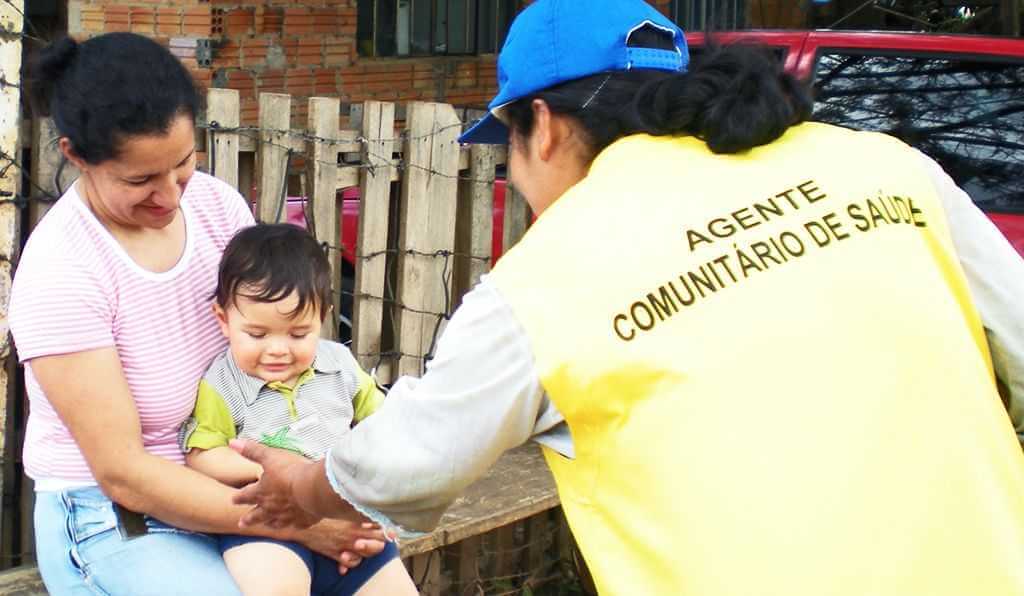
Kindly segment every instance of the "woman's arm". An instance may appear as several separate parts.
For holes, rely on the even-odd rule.
[[[263,470],[260,466],[243,457],[227,446],[208,449],[192,448],[186,455],[186,462],[189,467],[232,487],[241,487],[257,480]]]
[[[142,442],[140,421],[115,348],[103,348],[84,352],[34,358],[29,364],[48,399],[76,441],[101,489],[114,501],[131,510],[150,515],[170,524],[194,531],[259,535],[300,542],[325,555],[339,560],[345,550],[369,557],[383,548],[384,533],[379,530],[338,522],[323,523],[304,531],[291,529],[277,530],[263,525],[252,525],[240,530],[237,523],[249,508],[232,504],[234,489],[187,467],[146,452]]]

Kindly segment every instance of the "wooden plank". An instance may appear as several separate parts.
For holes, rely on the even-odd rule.
[[[531,221],[531,210],[523,195],[516,190],[512,185],[507,185],[506,190],[504,208],[503,233],[503,254],[513,247],[525,233]]]
[[[424,368],[426,358],[442,326],[438,315],[450,307],[452,265],[450,256],[435,256],[453,252],[456,209],[459,122],[451,105],[415,102],[407,107],[407,131],[400,211],[398,267],[398,301],[400,305],[396,318],[398,345],[401,354],[397,375],[421,375]]]
[[[438,596],[442,595],[441,570],[441,551],[432,551],[417,555],[412,558],[411,564],[410,575],[422,596]]]
[[[526,570],[533,575],[539,577],[545,565],[545,553],[553,541],[551,532],[552,530],[551,517],[545,513],[530,517],[526,522],[527,543],[526,556]]]
[[[353,309],[353,352],[364,369],[370,370],[377,366],[380,358],[384,305],[383,301],[387,270],[387,249],[390,207],[391,176],[394,171],[391,158],[393,147],[395,104],[369,101],[364,103],[362,113],[362,129],[365,140],[363,163],[368,167],[361,168],[359,219],[359,227],[356,246],[354,298]],[[387,383],[391,379],[379,379]]]
[[[7,596],[46,596],[47,592],[36,566],[24,566],[0,572],[0,594]]]
[[[312,202],[312,208],[315,237],[329,246],[328,255],[331,264],[332,288],[332,315],[328,320],[334,321],[338,312],[341,283],[341,253],[342,239],[338,220],[337,189],[337,149],[332,137],[339,131],[340,109],[340,100],[336,98],[323,98],[315,97],[308,100],[308,130],[317,140],[309,140],[306,152],[306,160],[309,185],[307,195]],[[325,339],[337,338],[337,326],[332,324],[324,327],[321,332]]]
[[[0,338],[0,438],[0,462],[9,462],[18,448],[17,433],[12,433],[8,421],[8,412],[13,410],[14,400],[18,399],[15,374],[17,365],[11,349],[7,318],[13,270],[13,264],[17,261],[20,244],[20,211],[14,203],[5,203],[0,206],[0,324],[4,330]],[[0,198],[11,200],[20,193],[22,172],[18,167],[11,167],[9,162],[18,158],[20,151],[20,76],[22,61],[22,43],[20,35],[0,37],[0,75],[8,83],[0,86],[0,150],[7,158],[0,172]],[[13,502],[12,488],[14,484],[9,477],[0,478],[3,500],[0,504],[0,517],[3,521],[3,543],[0,547],[5,553],[10,547],[15,530],[11,527],[12,509],[3,504]],[[24,0],[7,0],[0,4],[0,24],[9,31],[20,32],[24,26]],[[3,465],[4,473],[10,473],[11,466]]]
[[[239,179],[238,184],[238,190],[242,195],[251,205],[255,203],[255,195],[254,191],[255,177],[255,154],[251,153],[239,153],[238,162]]]
[[[477,284],[481,275],[489,271],[492,248],[493,226],[493,202],[495,171],[495,151],[493,145],[472,145],[470,151],[470,165],[465,176],[459,183],[455,248],[456,254],[454,276],[454,295],[459,298]]]
[[[538,446],[530,443],[506,452],[484,476],[469,486],[444,514],[437,528],[429,534],[405,541],[401,545],[402,557],[410,556],[442,546],[458,542],[468,537],[484,534],[498,528],[548,510],[560,504],[555,483]]]
[[[474,587],[479,585],[481,577],[479,565],[481,554],[482,540],[480,536],[471,536],[461,541],[452,547],[457,552],[457,576],[453,579],[454,587],[458,594],[477,594],[478,592]]]
[[[78,169],[65,159],[58,146],[59,134],[51,118],[36,118],[31,122],[32,130],[32,165],[30,174],[33,185],[28,190],[29,196],[38,197],[44,194],[42,190],[56,198],[66,191],[78,176]],[[31,231],[52,206],[52,202],[33,201],[29,204],[28,225]]]
[[[521,558],[521,552],[515,543],[517,521],[497,529],[494,533],[495,575],[499,578],[511,578],[517,574],[520,568]]]
[[[238,128],[240,121],[240,96],[238,90],[230,89],[210,88],[207,94],[207,138],[206,145],[211,174],[238,189],[239,179],[239,134],[235,132],[222,132],[216,128],[233,129]]]
[[[285,204],[286,194],[288,144],[291,140],[290,130],[291,96],[283,94],[261,93],[259,97],[259,111],[260,143],[257,152],[257,169],[259,173],[259,197],[257,203],[256,216],[259,221],[270,223],[284,220],[286,216]]]

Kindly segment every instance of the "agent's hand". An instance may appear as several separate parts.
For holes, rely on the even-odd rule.
[[[295,479],[305,466],[315,466],[316,464],[267,447],[255,442],[246,440],[232,440],[230,444],[231,448],[262,467],[263,472],[259,480],[239,490],[233,497],[234,504],[246,504],[254,507],[239,520],[239,526],[244,527],[262,524],[278,529],[290,526],[300,528],[308,528],[321,519],[302,509],[295,501],[292,487]]]

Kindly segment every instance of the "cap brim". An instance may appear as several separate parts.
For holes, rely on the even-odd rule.
[[[466,144],[507,144],[509,136],[509,129],[497,118],[492,113],[488,113],[473,126],[459,137],[458,142]]]

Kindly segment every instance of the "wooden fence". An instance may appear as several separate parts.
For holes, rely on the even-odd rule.
[[[495,178],[506,162],[507,148],[494,146],[460,147],[456,139],[464,127],[458,111],[448,104],[370,102],[353,106],[344,119],[337,98],[309,98],[307,128],[291,129],[292,97],[281,94],[260,94],[258,126],[240,126],[239,95],[235,90],[213,89],[208,93],[206,114],[197,121],[197,148],[204,160],[202,168],[239,189],[252,202],[257,219],[267,223],[286,219],[288,201],[301,197],[307,226],[330,254],[336,313],[344,293],[352,302],[352,351],[367,370],[374,369],[380,382],[389,383],[402,374],[420,375],[448,318],[462,296],[491,267]],[[402,547],[411,572],[424,594],[518,593],[522,586],[565,574],[563,565],[571,543],[550,477],[534,448],[510,454],[458,502],[437,532]],[[21,128],[30,137],[31,187],[48,200],[29,200],[25,234],[43,217],[51,201],[75,179],[77,173],[59,157],[53,124],[43,118]],[[503,244],[506,249],[520,238],[529,224],[529,210],[521,196],[510,190],[505,194]],[[18,544],[25,554],[31,550],[31,493],[24,481],[20,501],[21,520],[5,544]],[[341,236],[342,190],[359,187],[358,232],[354,242]],[[342,283],[343,260],[354,270],[354,288]],[[18,450],[20,431],[7,442],[8,453]],[[325,325],[325,335],[332,337],[336,329]]]

